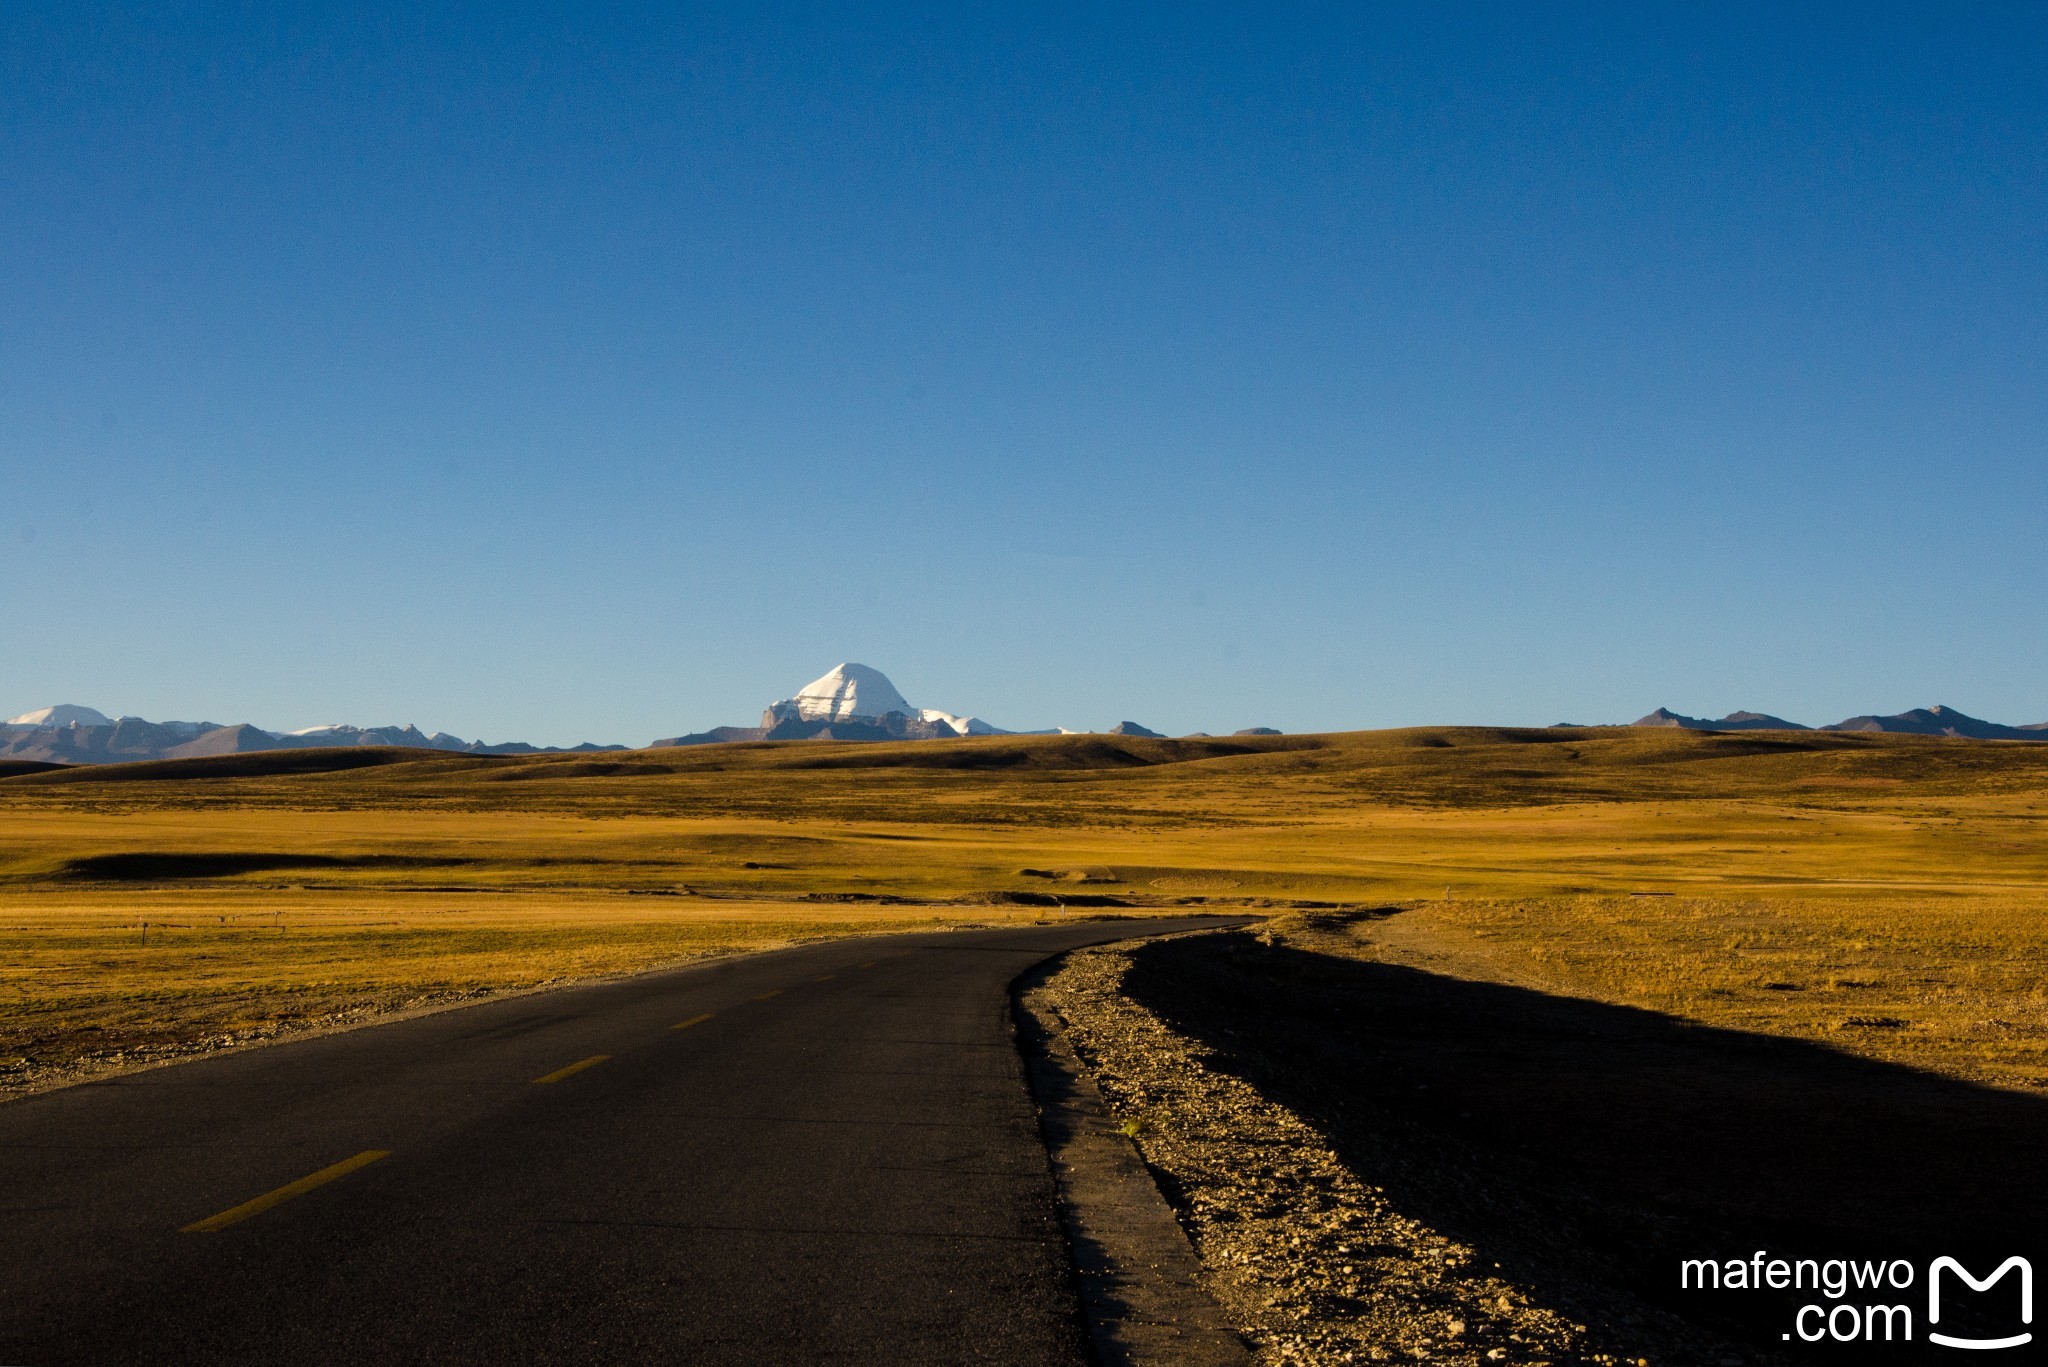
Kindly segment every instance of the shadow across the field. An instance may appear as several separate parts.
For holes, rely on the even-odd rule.
[[[1914,1314],[1914,1343],[1880,1349],[1892,1361],[1955,1355],[1925,1344],[1928,1262],[1948,1253],[1982,1276],[2014,1253],[2041,1267],[2048,1217],[2048,1102],[1870,1060],[1811,1043],[1696,1025],[1654,1013],[1291,948],[1245,933],[1147,944],[1134,952],[1126,993],[1216,1054],[1213,1062],[1319,1126],[1351,1167],[1405,1213],[1473,1246],[1481,1258],[1620,1346],[1671,1341],[1672,1317],[1760,1352],[1840,1357],[1870,1347],[1786,1341],[1800,1305],[1838,1303],[1812,1291],[1680,1291],[1682,1258],[1910,1259],[1917,1273],[1909,1290],[1849,1291],[1845,1303],[1907,1304]],[[2014,1333],[2019,1279],[2011,1276],[1987,1294],[1947,1285],[1941,1331]]]
[[[482,861],[462,856],[368,855],[344,856],[275,852],[176,852],[138,851],[76,857],[62,862],[44,876],[54,881],[117,882],[152,882],[230,877],[251,872],[445,868],[469,865]]]

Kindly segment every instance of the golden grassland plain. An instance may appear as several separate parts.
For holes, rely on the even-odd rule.
[[[2048,745],[1824,733],[1712,734],[1633,728],[1432,729],[1317,736],[1164,741],[1119,737],[986,738],[895,744],[742,744],[590,755],[492,758],[413,751],[293,751],[0,777],[0,1085],[31,1086],[100,1068],[503,991],[823,936],[1063,918],[1255,908],[1328,949],[1784,1034],[2007,1086],[2048,1087]],[[1345,921],[1325,910],[1399,906],[1399,915]]]

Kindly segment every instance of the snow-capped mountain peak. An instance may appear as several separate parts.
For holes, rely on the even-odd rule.
[[[903,719],[890,725],[901,728],[905,723],[921,724],[927,728],[944,728],[936,734],[973,735],[1009,734],[977,718],[911,705],[884,674],[870,666],[849,662],[840,664],[796,692],[793,697],[771,704],[764,715],[762,729],[772,729],[779,724],[879,723],[892,715]],[[928,729],[920,734],[934,734]]]
[[[801,719],[841,721],[858,717],[878,718],[893,712],[909,717],[918,714],[886,676],[876,669],[857,663],[842,663],[802,688],[789,701]]]
[[[392,745],[437,748],[463,748],[469,743],[438,732],[432,739],[412,724],[375,727],[363,727],[352,724],[341,723],[317,726],[283,733],[287,738],[302,742],[329,745]]]
[[[59,728],[70,725],[93,727],[113,726],[113,720],[95,709],[78,705],[62,704],[37,709],[8,719],[4,725],[34,728]]]
[[[949,726],[959,735],[978,735],[1009,734],[977,717],[953,714],[939,709],[919,709],[918,716],[922,721],[942,723]]]

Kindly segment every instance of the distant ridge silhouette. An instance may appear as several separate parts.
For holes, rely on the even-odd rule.
[[[1982,720],[1938,704],[1931,708],[1919,708],[1887,716],[1858,716],[1821,729],[1844,732],[1873,731],[1983,739],[2048,740],[2048,722],[2019,726],[2011,726]]]
[[[323,726],[292,733],[276,733],[248,724],[223,725],[211,722],[153,722],[129,715],[110,721],[93,709],[59,704],[0,723],[0,760],[72,765],[177,760],[277,750],[391,746],[471,754],[506,755],[619,750],[624,746],[537,747],[523,742],[488,744],[439,733],[429,736],[410,725],[368,728],[346,725]]]
[[[1744,711],[1733,712],[1718,720],[1708,720],[1675,713],[1661,707],[1630,724],[1637,726],[1726,731],[1741,730],[1810,730],[1814,728],[1768,714]]]
[[[1974,739],[2048,741],[2048,722],[2014,726],[1981,720],[1943,705],[1886,715],[1864,715],[1816,728],[1764,713],[1737,711],[1715,721],[1680,714],[1661,707],[1634,722],[1633,726],[1678,728],[1709,731],[1765,730],[1897,733]]]

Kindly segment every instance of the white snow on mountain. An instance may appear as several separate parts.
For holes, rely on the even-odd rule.
[[[842,663],[802,688],[788,701],[794,704],[798,716],[807,721],[823,720],[844,721],[856,718],[878,718],[893,712],[909,717],[918,714],[888,679],[878,670],[856,663]]]
[[[492,754],[551,753],[560,747],[539,747],[516,741],[490,745],[441,732],[428,735],[412,724],[364,727],[342,722],[287,731],[269,730],[251,725],[228,727],[212,722],[169,721],[157,722],[126,714],[116,722],[95,709],[68,704],[38,709],[1,722],[0,749],[44,757],[31,751],[57,749],[65,762],[98,762],[162,758],[184,744],[214,732],[235,730],[235,750],[347,746],[395,746]],[[618,750],[626,746],[582,744],[573,750]],[[21,731],[50,733],[46,736],[21,736]],[[89,738],[84,732],[106,732],[111,734]]]
[[[927,722],[943,723],[961,735],[1010,734],[978,718],[939,710],[914,708],[883,673],[871,667],[852,662],[840,664],[796,692],[794,697],[771,705],[769,713],[779,715],[793,714],[805,721],[846,721],[879,719],[891,713]]]
[[[920,709],[918,716],[926,722],[942,722],[950,726],[960,735],[980,735],[1011,734],[984,721],[977,717],[954,714],[934,709]]]
[[[78,705],[62,704],[42,708],[8,719],[5,725],[38,728],[59,728],[69,725],[96,727],[113,725],[114,721],[95,709]]]
[[[465,748],[470,743],[446,733],[437,733],[430,737],[411,724],[400,726],[362,727],[351,724],[327,724],[284,733],[294,740],[327,745],[391,745],[451,749]]]
[[[45,729],[58,729],[73,725],[84,727],[112,727],[121,723],[135,723],[168,731],[189,738],[215,728],[217,724],[208,722],[173,721],[155,722],[126,713],[117,722],[96,709],[68,704],[38,709],[4,721],[0,725]]]

